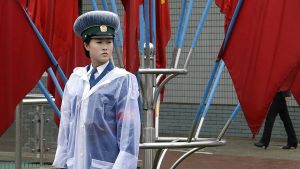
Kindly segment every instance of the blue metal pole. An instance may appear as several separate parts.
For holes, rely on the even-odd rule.
[[[91,0],[92,4],[93,10],[98,10],[98,6],[96,0]]]
[[[191,0],[189,3],[189,4],[186,16],[184,23],[183,30],[180,37],[179,42],[179,48],[182,48],[183,46],[183,44],[187,30],[188,25],[192,9],[194,1],[195,0]]]
[[[237,115],[240,111],[240,103],[238,103],[235,109],[232,113],[230,117],[227,121],[219,135],[218,134],[217,140],[221,140],[223,136],[224,136],[226,131],[231,123],[236,117]]]
[[[140,5],[139,8],[139,21],[140,27],[139,25],[140,33],[140,43],[139,41],[140,45],[139,44],[140,51],[143,55],[144,53],[144,48],[145,38],[144,21],[145,23],[144,18],[144,16],[143,5]]]
[[[53,65],[57,68],[57,70],[62,79],[65,85],[67,81],[67,78],[58,64],[57,60],[56,60],[47,44],[46,43],[42,36],[33,22],[27,12],[23,9],[24,13],[25,11],[26,16],[29,21],[31,26],[36,34],[38,38],[46,52]]]
[[[184,21],[183,30],[181,33],[179,40],[179,47],[175,48],[173,53],[172,62],[172,66],[173,64],[174,68],[177,68],[178,67],[181,51],[187,30],[188,25],[192,9],[194,2],[194,0],[190,0],[186,16]],[[190,56],[188,56],[187,59],[188,62]],[[191,53],[191,52],[192,51],[188,52]]]
[[[213,85],[209,96],[203,112],[202,117],[203,119],[207,114],[208,110],[213,99],[214,94],[216,90],[216,88],[218,84],[222,73],[224,69],[225,65],[223,61],[219,61],[221,62],[220,65],[219,69],[217,74]],[[198,137],[200,130],[202,126],[201,122],[201,120],[199,125],[195,136]]]
[[[239,0],[236,7],[235,11],[232,18],[230,22],[230,24],[227,31],[225,36],[224,43],[222,50],[224,50],[227,45],[227,43],[231,34],[233,28],[236,21],[236,19],[237,17],[243,2],[243,0]]]
[[[59,94],[62,99],[63,95],[63,91],[56,77],[54,72],[53,71],[51,67],[47,69],[48,72],[50,76],[53,81],[55,86],[58,91]]]
[[[201,114],[206,100],[212,84],[214,78],[216,73],[219,66],[220,60],[217,60],[215,63],[212,71],[207,85],[206,86],[205,91],[203,95],[199,106],[195,115],[193,123],[191,129],[190,136],[189,134],[188,142],[190,142],[194,134],[194,132],[195,128],[199,121],[200,115]]]
[[[201,34],[203,26],[204,26],[204,23],[207,17],[207,15],[212,4],[212,0],[208,0],[206,4],[205,8],[202,14],[199,25],[198,26],[196,34],[191,45],[191,48],[194,48],[197,43],[197,41]]]
[[[110,0],[112,7],[112,11],[117,14],[118,14],[118,12],[116,2],[115,0]]]
[[[150,48],[149,44],[150,40],[150,28],[149,24],[150,26],[149,19],[149,0],[144,0],[144,4],[145,10],[144,8],[145,12],[145,21],[146,37],[146,48]]]
[[[243,0],[239,0],[237,5],[233,16],[228,29],[226,33],[224,42],[223,46],[221,50],[224,50],[227,45],[228,40],[231,34],[233,26],[234,26],[237,16],[240,10],[241,6],[243,2]],[[221,63],[218,74],[215,81],[209,97],[204,111],[201,119],[204,119],[207,113],[212,100],[212,98],[215,92],[215,89],[219,81],[220,76],[225,66],[224,62],[222,60]],[[201,122],[200,122],[196,135],[196,137],[198,137],[200,130],[202,126]],[[197,124],[199,120],[199,117],[197,117]]]
[[[54,102],[51,97],[48,91],[45,87],[41,81],[40,79],[38,82],[38,85],[41,90],[45,96],[48,101],[50,105],[54,110],[59,118],[60,118],[61,114],[59,110]]]
[[[155,49],[156,45],[156,0],[152,0],[152,8],[151,13],[152,11],[151,15],[152,13],[152,19],[151,17],[152,21],[152,43]]]
[[[175,45],[178,49],[179,45],[179,40],[181,36],[179,35],[181,35],[182,27],[183,24],[182,24],[185,13],[186,4],[186,0],[182,0],[181,7],[180,16],[178,24],[177,31],[175,39]]]
[[[120,46],[122,47],[123,45],[123,35],[121,27],[118,31],[117,38],[118,36]],[[116,2],[115,0],[111,0],[112,10],[114,13],[118,14],[118,12]]]
[[[234,120],[236,117],[241,108],[240,103],[238,103],[235,109],[231,115],[230,118],[230,120]]]
[[[102,5],[104,10],[109,11],[109,8],[106,0],[102,0]]]
[[[199,38],[201,34],[203,26],[204,26],[204,23],[206,19],[210,8],[212,4],[212,0],[208,0],[206,4],[205,8],[202,14],[200,21],[198,25],[197,31],[192,42],[190,50],[187,57],[186,61],[184,65],[184,68],[186,68],[189,62],[191,55],[192,52],[194,48],[197,43],[197,41]]]

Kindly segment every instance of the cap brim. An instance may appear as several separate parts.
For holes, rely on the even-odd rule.
[[[100,35],[102,36],[97,35],[99,36],[93,36],[89,38],[94,39],[114,39],[114,36],[108,35]]]

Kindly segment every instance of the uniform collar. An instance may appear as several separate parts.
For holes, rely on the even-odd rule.
[[[109,63],[109,62],[108,60],[105,64],[101,65],[96,68],[97,69],[97,73],[99,74],[103,73],[102,72]],[[89,76],[91,74],[93,66],[92,68],[92,64],[91,64],[87,67],[89,67],[88,74]]]

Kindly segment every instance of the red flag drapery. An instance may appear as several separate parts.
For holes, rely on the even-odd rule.
[[[169,5],[168,0],[157,0],[156,5],[156,67],[159,68],[166,68],[166,48],[171,36],[171,23],[170,18]],[[162,90],[160,94],[161,101],[163,100],[164,96],[164,90]],[[160,83],[161,83],[165,76],[160,80],[159,84]]]
[[[140,0],[122,0],[122,3],[124,7],[125,12],[124,19],[124,30],[123,51],[123,60],[126,71],[127,70],[134,74],[137,72],[140,65],[139,55],[138,44],[138,40],[139,34],[138,36],[139,30],[139,6],[141,2]]]
[[[221,12],[225,14],[225,19],[224,26],[225,32],[226,32],[229,26],[230,22],[235,10],[235,8],[237,4],[238,0],[215,0],[216,5],[219,7]]]
[[[48,12],[51,10],[52,2],[53,1],[41,0],[28,0],[28,1],[25,8],[27,8],[27,11],[41,34],[46,41],[48,41],[50,40],[46,38],[49,38],[50,30],[52,29],[47,29],[49,25],[48,24],[52,22],[51,18]]]
[[[144,1],[140,0],[136,1],[130,0],[122,0],[125,12],[124,21],[124,37],[123,58],[124,64],[126,69],[131,72],[136,73],[139,67],[140,62],[139,59],[138,42],[139,34],[139,5]],[[157,53],[156,60],[156,68],[166,68],[166,51],[165,49],[170,38],[171,34],[171,27],[168,0],[157,0],[156,3],[156,55]],[[149,1],[149,7],[151,4]],[[151,13],[151,9],[149,12]]]
[[[84,55],[82,43],[80,38],[76,37],[73,31],[73,24],[78,15],[78,5],[77,1],[71,0],[63,0],[65,1],[53,0],[50,1],[46,0],[30,0],[28,3],[28,10],[30,14],[36,25],[42,34],[47,43],[58,62],[59,65],[68,78],[75,67],[80,66],[84,66],[89,63],[89,59],[86,57]],[[48,88],[55,98],[55,103],[59,108],[61,103],[61,99],[58,92],[55,88],[51,78],[48,75]],[[58,73],[55,74],[62,88],[64,88],[64,85]],[[55,113],[55,120],[58,125],[59,120]]]
[[[166,47],[171,36],[171,27],[170,16],[168,0],[158,0],[158,1],[156,4],[156,67],[159,68],[165,68],[166,66]]]
[[[28,0],[18,0],[21,5],[21,6],[26,7],[27,1]],[[0,2],[2,2],[1,0]]]
[[[84,56],[82,40],[76,36],[73,31],[73,24],[75,20],[78,16],[78,2],[73,0],[67,0],[61,1],[57,0],[53,2],[52,11],[49,12],[53,18],[51,23],[47,25],[52,25],[52,30],[49,42],[50,47],[53,53],[56,57],[59,65],[67,77],[69,77],[73,71],[74,68],[80,66],[84,66],[89,63],[89,59]],[[55,103],[59,108],[61,104],[61,98],[57,90],[54,90],[54,86],[50,77],[48,77],[48,88],[55,97]],[[64,89],[64,85],[58,73],[55,74],[61,85]],[[55,120],[58,125],[59,120],[55,113]]]
[[[258,132],[260,128],[273,97],[278,90],[286,83],[291,84],[293,82],[287,82],[288,76],[293,70],[298,69],[300,58],[300,52],[299,48],[300,40],[300,22],[296,22],[300,16],[300,2],[297,0],[292,0],[288,1],[282,0],[271,1],[267,0],[253,0],[249,1],[244,1],[228,44],[223,54],[223,59],[228,69],[232,79],[248,125],[254,135]]]
[[[18,1],[12,0],[0,0],[0,9],[1,13],[0,18],[0,30],[2,33],[0,41],[1,59],[1,72],[0,102],[1,106],[0,121],[0,136],[4,133],[14,120],[15,107],[24,97],[37,83],[45,69],[50,66],[50,61],[28,21]]]

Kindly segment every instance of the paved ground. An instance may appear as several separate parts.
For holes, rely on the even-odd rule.
[[[280,148],[287,143],[279,140],[272,140],[267,150],[253,146],[254,141],[250,138],[226,138],[227,142],[226,146],[207,148],[203,149],[192,155],[182,162],[176,169],[300,169],[300,148],[296,149],[286,150]],[[187,150],[174,150],[168,152],[164,161],[161,168],[164,169],[169,169],[179,156],[183,154],[183,151]],[[9,158],[13,158],[14,153],[0,152],[0,161]]]
[[[268,149],[258,148],[253,146],[254,140],[246,138],[228,138],[226,146],[218,147],[206,148],[194,154],[181,163],[176,169],[300,169],[300,149],[284,150],[280,148],[287,143],[280,141],[272,141]],[[167,153],[165,161],[162,165],[162,168],[165,169],[169,168],[178,157],[183,154],[180,149],[180,151],[174,151],[170,153]]]

